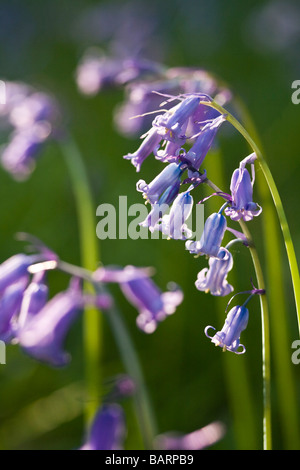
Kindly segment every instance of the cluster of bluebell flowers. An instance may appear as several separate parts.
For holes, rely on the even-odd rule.
[[[137,150],[124,156],[135,166],[137,172],[140,172],[143,162],[151,155],[164,164],[164,168],[149,184],[140,178],[137,183],[137,189],[151,206],[150,212],[142,225],[148,227],[150,231],[159,230],[170,238],[185,240],[185,248],[195,256],[205,256],[209,261],[209,267],[201,270],[198,274],[195,284],[197,289],[216,296],[227,296],[235,289],[226,279],[233,266],[233,259],[230,249],[233,243],[240,241],[245,245],[249,244],[243,233],[229,226],[229,222],[250,221],[261,213],[262,209],[253,199],[253,189],[255,178],[255,152],[242,160],[232,175],[229,194],[218,189],[210,197],[216,195],[222,198],[223,202],[219,211],[207,217],[201,239],[191,240],[192,233],[188,228],[186,223],[193,206],[192,190],[204,182],[213,188],[217,188],[207,177],[206,171],[202,167],[204,160],[212,147],[219,129],[226,120],[226,115],[219,112],[211,106],[213,99],[207,94],[198,92],[175,95],[163,95],[165,99],[161,106],[172,103],[172,107],[157,112],[150,129],[143,135],[141,144]],[[227,316],[223,329],[211,338],[212,342],[226,350],[240,354],[245,352],[245,346],[241,347],[239,340],[241,332],[246,328],[248,320],[248,309],[243,305],[234,307]],[[226,246],[222,246],[226,230],[233,233],[235,237]],[[261,294],[257,289],[254,293]],[[203,203],[206,198],[198,202]],[[206,329],[205,334],[209,337]],[[186,185],[185,189],[180,191]]]
[[[160,322],[173,313],[183,300],[183,294],[180,288],[174,285],[173,289],[163,293],[151,278],[152,270],[127,266],[123,268],[102,267],[94,272],[89,273],[88,279],[95,287],[95,294],[86,293],[83,288],[83,280],[88,274],[82,272],[80,268],[69,266],[68,272],[71,276],[68,288],[50,298],[47,277],[50,271],[57,270],[65,271],[65,265],[54,252],[39,244],[39,253],[25,254],[21,253],[13,256],[0,265],[0,339],[8,343],[19,344],[23,351],[35,359],[56,367],[64,366],[69,362],[70,356],[64,349],[64,341],[73,323],[87,305],[92,305],[105,311],[112,306],[113,300],[106,287],[110,283],[118,283],[126,299],[138,310],[137,325],[144,333],[152,333]]]
[[[31,174],[35,167],[36,160],[47,142],[58,137],[58,133],[60,117],[60,111],[55,99],[48,93],[39,91],[24,83],[5,81],[5,103],[0,104],[0,117],[1,129],[7,136],[8,141],[1,150],[1,163],[4,169],[12,175],[14,179],[23,180],[27,178]]]

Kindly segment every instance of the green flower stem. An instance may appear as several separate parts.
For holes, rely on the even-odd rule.
[[[113,306],[109,311],[107,317],[109,321],[119,349],[123,362],[128,373],[135,383],[137,388],[134,397],[135,408],[139,421],[142,438],[144,443],[145,449],[149,450],[153,449],[154,439],[157,434],[153,411],[144,381],[142,370],[140,363],[133,347],[132,342],[122,318],[116,306]]]
[[[242,360],[237,360],[230,354],[223,354],[222,356],[224,363],[225,372],[224,376],[226,381],[227,390],[231,412],[233,420],[234,434],[238,449],[245,450],[250,450],[257,449],[260,444],[260,439],[257,431],[258,425],[258,417],[255,394],[246,361]],[[221,187],[225,187],[224,162],[220,149],[215,147],[211,152],[210,158],[206,160],[206,166],[207,174],[213,174],[213,179],[218,176],[218,181]],[[220,322],[224,322],[224,300],[220,297],[215,297],[214,301],[218,310]],[[219,199],[210,198],[208,204],[210,209],[209,212],[217,212],[218,208],[220,204]],[[230,249],[238,243],[244,245],[244,240],[235,238],[228,242],[225,248]],[[234,285],[237,274],[233,269],[230,275],[230,283]]]
[[[99,248],[96,237],[95,230],[95,211],[93,205],[88,179],[83,161],[77,146],[70,137],[61,144],[62,152],[68,169],[72,184],[77,208],[79,228],[81,251],[82,264],[84,268],[91,271],[95,270],[100,258]],[[86,420],[88,424],[92,418],[100,404],[102,379],[101,368],[102,346],[102,315],[95,307],[86,307],[83,318],[83,337],[87,393],[86,412]],[[93,292],[91,283],[87,283],[86,289]]]
[[[284,240],[291,273],[297,314],[299,334],[300,332],[300,283],[299,270],[294,247],[291,236],[290,230],[280,196],[276,185],[268,165],[262,155],[260,150],[250,135],[234,116],[221,106],[214,102],[201,102],[205,105],[212,107],[221,113],[226,115],[227,122],[230,122],[245,139],[257,156],[257,160],[262,170],[270,190],[278,216]]]
[[[266,255],[266,274],[268,286],[276,286],[275,290],[270,291],[269,300],[271,323],[271,341],[273,345],[274,370],[278,391],[278,408],[280,413],[282,436],[285,443],[285,448],[290,449],[295,449],[299,448],[300,437],[299,414],[296,410],[298,409],[297,398],[297,393],[290,355],[290,349],[291,339],[289,335],[289,325],[287,321],[287,311],[286,298],[284,288],[284,276],[281,264],[281,252],[280,227],[277,221],[277,216],[275,207],[266,181],[261,171],[256,178],[257,189],[263,210],[263,214],[262,223],[264,235],[264,248]],[[262,145],[255,125],[252,118],[244,104],[240,99],[235,97],[234,104],[244,126],[253,138],[260,149],[262,150]]]
[[[271,374],[270,351],[270,332],[267,296],[265,294],[260,296],[261,315],[262,331],[262,364],[263,370],[262,374],[263,378],[263,437],[263,444],[264,450],[271,450],[272,446],[271,406]],[[264,278],[258,254],[249,231],[247,225],[243,220],[239,222],[244,234],[247,238],[249,242],[249,248],[256,274],[258,289],[262,289],[265,290],[265,285]]]
[[[260,296],[262,331],[262,366],[263,388],[263,446],[264,450],[271,450],[272,446],[271,407],[271,389],[270,344],[270,338],[269,315],[267,297],[265,294]],[[242,230],[247,239],[256,275],[258,289],[265,290],[265,283],[263,274],[257,250],[256,250],[250,231],[244,221],[240,220],[239,223]],[[222,193],[224,192],[208,179],[203,182],[206,184],[217,193]]]

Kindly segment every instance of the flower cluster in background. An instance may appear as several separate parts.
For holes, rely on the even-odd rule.
[[[105,397],[103,406],[97,412],[89,429],[84,443],[79,450],[123,450],[127,432],[125,415],[122,406],[120,402],[125,399],[133,395],[135,390],[135,385],[128,376],[123,376],[112,379],[113,384],[112,389]],[[153,443],[155,449],[164,450],[187,450],[191,451],[204,449],[218,442],[224,435],[225,430],[223,424],[219,422],[213,422],[202,428],[187,434],[182,434],[173,432],[161,434],[156,436]]]
[[[34,170],[36,161],[45,145],[49,140],[58,138],[58,128],[60,117],[60,111],[55,99],[47,93],[39,91],[24,83],[12,82],[5,82],[5,103],[0,104],[0,127],[4,134],[8,134],[8,140],[1,150],[1,164],[16,180],[25,180]]]

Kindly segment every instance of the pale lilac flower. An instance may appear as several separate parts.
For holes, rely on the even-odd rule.
[[[164,169],[161,173],[159,173],[149,185],[143,180],[139,180],[136,186],[138,191],[142,192],[145,199],[146,199],[152,204],[157,203],[161,195],[168,189],[172,187],[177,187],[181,177],[185,169],[182,164],[170,163]]]
[[[5,290],[0,300],[0,340],[7,342],[11,340],[14,336],[15,331],[16,317],[19,313],[23,297],[23,294],[26,287],[27,282],[25,278],[20,278],[17,282],[13,284],[8,286]]]
[[[158,222],[154,229],[159,229],[165,235],[170,238],[174,239],[178,239],[185,240],[191,237],[192,233],[189,229],[185,223],[191,213],[193,205],[193,198],[190,193],[190,189],[178,195],[174,201],[169,214],[162,217],[161,222]]]
[[[147,157],[152,153],[154,153],[159,149],[160,143],[162,139],[162,136],[158,134],[156,129],[152,128],[145,138],[136,152],[132,154],[130,153],[124,156],[125,159],[130,159],[132,164],[136,167],[136,171],[139,172],[142,164]]]
[[[30,321],[32,317],[39,313],[46,304],[48,300],[49,290],[48,285],[46,281],[46,273],[42,271],[34,274],[33,278],[28,286],[24,292],[22,302],[18,319],[17,324],[17,328],[20,329],[24,327],[24,325]]]
[[[210,257],[209,262],[209,268],[205,268],[201,270],[198,274],[197,279],[195,283],[197,289],[201,291],[208,292],[215,296],[225,296],[232,292],[233,288],[227,281],[227,276],[228,272],[232,269],[233,265],[233,261],[231,253],[225,248],[221,247],[216,258]]]
[[[126,434],[124,414],[122,408],[116,404],[105,404],[100,409],[95,416],[88,434],[87,439],[83,446],[79,450],[122,450]]]
[[[53,122],[57,116],[57,107],[52,98],[48,94],[40,92],[33,92],[32,94],[26,97],[12,108],[9,118],[10,122],[15,128],[19,129],[23,129],[28,128],[32,126],[38,122]]]
[[[200,241],[193,241],[188,240],[186,243],[186,247],[192,254],[201,255],[205,255],[214,257],[218,257],[218,255],[223,238],[227,225],[226,219],[220,212],[211,214],[207,219],[205,223],[204,230],[202,235]]]
[[[95,280],[101,282],[115,282],[119,283],[123,293],[129,302],[138,310],[139,314],[137,318],[137,326],[146,333],[153,333],[156,329],[158,324],[168,316],[174,313],[177,306],[183,301],[183,294],[179,287],[175,285],[170,291],[162,292],[151,279],[147,270],[128,266],[122,269],[99,268],[94,275]]]
[[[212,422],[202,428],[187,434],[172,433],[168,433],[162,434],[156,437],[155,442],[155,448],[163,450],[168,450],[172,451],[179,450],[193,451],[194,450],[202,450],[214,444],[220,440],[224,436],[225,430],[223,424],[219,422]]]
[[[221,115],[216,118],[211,122],[207,123],[196,138],[196,141],[188,152],[183,156],[182,161],[186,162],[194,169],[198,171],[205,158],[213,143],[216,134],[221,124],[226,120],[225,116]]]
[[[26,179],[32,172],[35,168],[36,159],[39,155],[43,145],[49,137],[51,132],[51,128],[47,122],[41,122],[35,124],[31,127],[23,129],[12,134],[10,140],[3,150],[1,156],[1,161],[2,165],[15,179],[20,180]]]
[[[66,336],[71,326],[78,316],[84,306],[84,299],[80,287],[76,284],[72,284],[67,290],[56,295],[35,315],[19,330],[17,336],[19,344],[25,352],[37,360],[48,363],[53,366],[62,366],[68,363],[70,358],[63,348],[63,344]]]
[[[108,88],[116,85],[116,77],[123,69],[122,61],[116,59],[112,59],[102,55],[102,57],[88,54],[83,59],[79,65],[76,72],[76,80],[78,88],[83,94],[90,95],[94,95],[104,88]]]
[[[157,224],[159,221],[169,209],[171,204],[177,196],[180,189],[180,181],[177,181],[174,185],[169,187],[162,195],[157,203],[152,204],[151,210],[146,218],[140,225],[143,227],[148,227],[151,232],[157,229]]]
[[[229,312],[225,321],[225,323],[221,331],[218,331],[212,338],[207,333],[209,328],[213,328],[214,331],[216,329],[210,326],[205,328],[205,334],[216,346],[220,346],[223,350],[227,350],[233,352],[237,354],[241,354],[245,353],[246,349],[244,345],[240,344],[240,337],[241,333],[247,326],[249,317],[249,313],[248,309],[244,306],[234,306]],[[241,346],[242,350],[238,350]]]
[[[200,101],[200,96],[190,96],[186,98],[178,104],[169,110],[165,113],[156,117],[153,122],[153,127],[157,128],[158,133],[160,133],[164,139],[174,142],[181,141],[187,124],[190,117],[195,111],[199,105]]]
[[[0,265],[0,295],[4,293],[5,289],[10,286],[19,282],[20,281],[26,284],[29,280],[28,268],[34,263],[41,260],[41,255],[32,255],[18,254],[11,257],[5,261]]]
[[[239,168],[234,171],[232,176],[230,188],[231,192],[231,204],[225,210],[225,214],[235,221],[242,219],[248,221],[252,220],[254,216],[259,216],[263,209],[257,204],[253,202],[253,187],[255,178],[254,169],[254,161],[256,158],[256,154],[251,154],[241,162]],[[245,167],[246,163],[250,163],[252,168],[252,180],[248,171]]]

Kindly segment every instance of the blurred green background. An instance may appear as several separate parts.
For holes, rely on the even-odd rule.
[[[0,74],[2,79],[22,81],[52,93],[59,100],[64,112],[64,118],[85,159],[96,206],[105,202],[117,205],[119,195],[128,195],[128,204],[143,201],[134,188],[138,177],[149,181],[161,168],[159,162],[148,159],[139,176],[123,155],[136,149],[139,141],[122,137],[113,125],[113,110],[123,99],[122,91],[108,91],[89,99],[79,94],[74,78],[77,65],[87,47],[100,46],[110,53],[121,26],[116,11],[129,7],[127,19],[133,11],[138,12],[131,34],[140,36],[146,20],[152,25],[145,40],[145,56],[162,62],[168,66],[190,66],[204,68],[220,77],[243,100],[255,123],[268,161],[284,203],[298,258],[300,253],[300,229],[298,212],[300,167],[299,152],[299,125],[300,107],[291,103],[292,82],[300,78],[300,7],[297,1],[242,1],[163,1],[110,2],[74,0],[31,2],[1,0],[0,6]],[[227,299],[217,299],[199,292],[193,287],[197,272],[206,265],[205,259],[194,259],[179,241],[153,240],[104,240],[100,247],[102,264],[152,266],[156,269],[155,280],[164,290],[170,280],[177,282],[184,289],[185,299],[174,315],[161,324],[155,334],[146,337],[135,326],[136,311],[123,298],[118,289],[113,289],[139,355],[158,422],[159,432],[171,431],[190,432],[217,419],[226,425],[226,434],[214,449],[259,449],[262,445],[261,333],[259,303],[255,298],[251,303],[249,325],[242,338],[248,353],[239,357],[214,347],[203,334],[206,325],[222,328]],[[72,449],[78,447],[83,440],[84,360],[82,356],[82,324],[79,320],[71,330],[67,344],[73,359],[68,367],[58,371],[38,364],[27,357],[15,346],[7,347],[7,364],[0,367],[0,449]],[[0,170],[1,230],[0,261],[23,249],[13,236],[19,231],[32,233],[49,245],[66,261],[80,265],[80,251],[76,210],[70,179],[59,147],[53,143],[46,148],[30,180],[17,184],[4,170]],[[222,163],[228,186],[232,171],[247,154],[245,143],[235,132],[220,132]],[[237,292],[249,288],[249,278],[254,275],[249,254],[245,248],[239,247],[234,250],[235,268],[229,276]],[[298,337],[292,289],[283,243],[281,251],[273,254],[281,260],[289,331],[288,344]],[[104,321],[103,377],[109,377],[124,371],[114,339],[107,322]],[[278,408],[278,391],[275,385],[272,390],[274,448],[285,449],[291,445],[285,438]],[[127,449],[134,449],[141,446],[131,401],[125,403],[128,426]],[[53,294],[66,287],[68,278],[61,274],[51,274],[50,283]],[[297,418],[300,410],[300,365],[292,365],[299,406],[294,412]],[[262,252],[262,235],[259,219],[250,223],[254,237]],[[105,30],[102,17],[111,5],[114,9]],[[217,183],[221,178],[218,165],[209,165]]]

